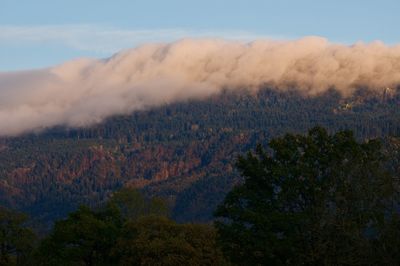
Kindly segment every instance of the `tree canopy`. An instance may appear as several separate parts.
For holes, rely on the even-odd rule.
[[[27,259],[34,247],[35,241],[35,235],[32,230],[26,227],[25,224],[27,220],[27,216],[23,214],[1,207],[0,208],[0,265],[26,265]]]
[[[350,131],[341,131],[330,136],[325,129],[317,127],[310,130],[307,135],[288,134],[270,141],[267,151],[260,144],[256,150],[238,158],[237,166],[245,180],[231,191],[215,212],[217,219],[216,225],[224,253],[234,262],[239,265],[373,265],[379,264],[392,265],[398,263],[398,248],[400,239],[392,236],[399,234],[399,224],[397,180],[388,170],[387,162],[379,141],[371,140],[359,143]]]
[[[192,224],[179,224],[165,217],[150,216],[142,217],[135,221],[128,222],[124,227],[123,232],[114,250],[115,253],[120,260],[120,265],[161,265],[165,266],[186,265],[225,265],[225,260],[216,242],[216,233],[213,227],[208,225]]]
[[[178,224],[167,217],[168,209],[161,199],[156,198],[148,199],[135,189],[126,188],[115,193],[103,207],[94,210],[82,205],[77,211],[71,213],[66,219],[56,222],[52,231],[41,243],[36,253],[34,265],[151,265],[224,265],[225,260],[216,242],[216,233],[213,227],[209,225]]]

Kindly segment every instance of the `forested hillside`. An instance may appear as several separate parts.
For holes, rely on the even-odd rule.
[[[399,89],[384,89],[379,93],[371,93],[361,90],[350,97],[344,98],[333,90],[315,97],[303,96],[294,90],[284,92],[265,88],[257,93],[244,90],[240,92],[225,92],[210,99],[196,100],[171,104],[126,116],[113,117],[102,123],[89,128],[71,129],[61,127],[13,138],[0,139],[0,204],[29,213],[37,222],[50,224],[55,219],[63,217],[82,203],[93,206],[102,202],[114,191],[126,185],[141,188],[147,195],[164,197],[173,209],[173,218],[179,221],[207,221],[211,219],[213,210],[233,185],[240,181],[232,163],[238,154],[254,148],[258,142],[265,142],[272,137],[291,132],[304,132],[316,125],[320,125],[332,132],[342,129],[352,129],[359,139],[400,135],[400,98]]]

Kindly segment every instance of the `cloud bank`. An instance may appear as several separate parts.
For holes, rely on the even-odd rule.
[[[241,88],[256,90],[261,86],[267,85],[280,89],[295,88],[306,94],[315,95],[334,87],[344,95],[349,95],[357,88],[381,89],[400,85],[400,46],[385,46],[381,41],[368,44],[359,43],[349,46],[329,43],[326,39],[315,37],[308,37],[299,40],[291,41],[280,41],[262,40],[249,43],[234,41],[195,39],[188,39],[166,44],[147,44],[134,49],[124,51],[104,60],[84,59],[75,60],[50,68],[32,71],[0,73],[0,135],[15,135],[34,130],[39,130],[57,125],[64,125],[73,127],[84,126],[99,122],[107,117],[118,114],[127,114],[133,111],[182,100],[206,97],[217,93],[224,89],[234,90]]]

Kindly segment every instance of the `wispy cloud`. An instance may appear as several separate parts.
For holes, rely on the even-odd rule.
[[[255,39],[266,38],[275,38],[280,36],[265,36],[258,34],[244,31],[232,30],[211,31],[207,30],[171,29],[128,29],[106,26],[79,24],[73,25],[48,25],[28,26],[0,25],[0,42],[5,43],[22,43],[26,45],[40,43],[53,43],[69,47],[77,50],[94,52],[101,54],[107,54],[114,53],[122,49],[129,48],[142,44],[150,42],[168,42],[184,38],[213,38],[217,37],[232,40],[243,40],[247,41]]]

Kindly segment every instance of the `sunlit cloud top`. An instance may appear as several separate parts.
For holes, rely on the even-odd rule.
[[[54,67],[30,71],[0,73],[0,135],[16,135],[26,132],[41,130],[54,126],[63,125],[73,127],[86,126],[103,121],[107,117],[120,114],[128,114],[135,111],[189,99],[203,99],[216,94],[225,89],[234,90],[246,88],[255,91],[262,87],[267,86],[281,90],[296,89],[304,95],[318,95],[335,87],[344,97],[350,95],[357,89],[367,89],[378,93],[387,88],[396,88],[400,83],[400,46],[388,46],[381,42],[366,43],[358,43],[351,45],[332,43],[323,38],[313,36],[296,40],[255,40],[250,42],[216,39],[185,39],[170,43],[148,44],[124,51],[106,59],[82,59],[70,61]]]

